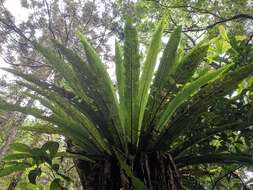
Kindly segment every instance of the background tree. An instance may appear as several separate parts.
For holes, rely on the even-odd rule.
[[[174,28],[178,25],[182,25],[183,27],[184,38],[186,45],[190,47],[203,38],[203,35],[211,35],[211,37],[217,35],[217,31],[214,27],[220,24],[224,25],[231,34],[238,35],[245,35],[249,37],[247,38],[252,38],[252,27],[251,27],[253,18],[252,17],[253,6],[251,1],[246,0],[234,1],[228,1],[224,0],[220,1],[194,1],[174,0],[170,1],[164,0],[142,0],[137,2],[136,7],[136,14],[140,21],[141,20],[139,28],[142,32],[149,31],[154,28],[155,20],[159,17],[161,13],[165,13],[169,15],[168,20],[169,23],[167,32],[172,32]],[[124,9],[124,1],[119,1],[119,10]]]

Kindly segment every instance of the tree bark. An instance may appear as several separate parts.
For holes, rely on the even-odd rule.
[[[17,173],[16,173],[14,177],[12,179],[7,189],[8,190],[15,190],[15,189],[18,184],[18,183],[20,180],[22,176],[23,172],[19,172]]]
[[[134,175],[140,179],[146,186],[150,190],[181,190],[181,185],[180,176],[171,155],[157,152],[150,154],[143,154],[136,156],[136,157],[131,166],[133,170]],[[84,190],[129,190],[134,188],[131,178],[128,177],[123,170],[121,170],[118,163],[116,158],[110,157],[112,158],[106,158],[95,163],[91,163],[86,161],[80,160],[75,160],[75,165],[81,181]]]

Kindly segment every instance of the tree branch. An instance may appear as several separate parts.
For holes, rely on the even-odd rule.
[[[160,6],[170,9],[185,9],[182,11],[193,13],[208,14],[209,14],[215,17],[221,18],[220,16],[206,9],[201,8],[192,6],[190,5],[166,5],[159,3],[161,2],[156,1]],[[190,9],[192,10],[189,10]],[[195,10],[197,11],[194,11]]]
[[[221,20],[207,26],[200,28],[191,28],[187,29],[187,28],[182,31],[184,32],[196,32],[210,29],[214,27],[219,24],[224,23],[235,20],[242,19],[248,19],[253,20],[253,15],[245,14],[237,14],[239,15],[235,15],[229,18]]]
[[[48,16],[48,28],[52,35],[55,40],[56,38],[56,37],[52,28],[51,12],[51,11],[48,4],[47,0],[43,0],[44,4],[45,4]]]

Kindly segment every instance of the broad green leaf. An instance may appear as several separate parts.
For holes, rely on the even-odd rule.
[[[113,90],[112,83],[110,78],[106,70],[106,68],[104,64],[101,61],[98,55],[95,50],[87,40],[81,33],[79,33],[79,37],[84,50],[85,50],[86,56],[91,68],[95,70],[93,71],[97,74],[100,74],[101,79],[105,80],[104,81],[104,83],[108,88],[107,90],[111,91],[112,95]]]
[[[126,76],[125,69],[122,52],[120,45],[115,41],[115,70],[117,81],[117,90],[119,97],[119,104],[120,108],[119,110],[120,114],[120,118],[122,122],[122,126],[123,128],[124,134],[126,133],[125,122],[126,117],[125,102],[126,104],[125,94]]]
[[[154,110],[155,115],[152,118],[153,122],[159,119],[160,115],[156,113],[160,110],[165,110],[168,105],[167,100],[168,100],[175,96],[182,87],[185,84],[191,80],[194,73],[206,55],[209,47],[209,44],[205,43],[205,41],[203,41],[190,50],[190,52],[185,55],[181,58],[181,53],[180,55],[180,59],[178,56],[177,58],[175,68],[173,68],[172,76],[169,79],[167,86],[164,87],[161,101],[159,101],[158,107],[155,112]]]
[[[161,90],[169,80],[172,74],[174,74],[175,71],[177,66],[176,57],[177,59],[177,52],[181,37],[181,32],[182,28],[180,25],[179,27],[175,29],[175,30],[171,35],[169,41],[168,41],[162,56],[158,69],[155,75],[154,84],[152,85],[153,91],[159,90],[158,91],[158,92],[161,91]]]
[[[34,161],[34,164],[38,165],[44,162],[43,157],[43,151],[39,148],[32,148],[31,150],[31,154]]]
[[[10,145],[11,149],[16,151],[19,152],[28,152],[29,153],[31,149],[28,145],[21,143],[14,143]]]
[[[33,156],[31,154],[27,153],[14,153],[12,154],[7,155],[2,159],[5,160],[17,160],[30,158]]]
[[[25,163],[19,163],[14,165],[8,166],[0,170],[0,177],[6,176],[18,171],[23,171],[27,168],[31,166],[30,165]]]
[[[56,154],[58,151],[59,147],[59,143],[54,141],[50,141],[46,142],[46,143],[42,145],[41,149],[46,152],[48,150],[50,154],[50,157],[53,158],[54,158]]]
[[[237,41],[242,41],[246,39],[247,37],[244,35],[236,35],[235,38]]]
[[[36,168],[36,169],[30,171],[28,175],[29,182],[35,185],[36,185],[36,182],[37,176],[38,178],[41,174],[41,169],[40,168]]]
[[[219,28],[219,32],[221,36],[224,40],[229,41],[229,40],[225,27],[223,25],[219,25],[218,30]]]
[[[215,49],[213,49],[214,52],[216,56],[216,59],[221,55],[228,51],[231,47],[230,43],[227,42],[227,41],[220,37],[221,38],[217,38],[217,40],[215,42]]]
[[[58,177],[57,179],[55,179],[51,182],[50,186],[50,190],[63,190],[63,187],[61,185],[61,181]]]
[[[52,167],[53,170],[57,172],[58,171],[60,167],[59,164],[53,164]]]
[[[53,157],[52,157],[49,155],[51,154],[46,151],[44,151],[42,156],[42,160],[49,164],[51,167],[53,162]]]

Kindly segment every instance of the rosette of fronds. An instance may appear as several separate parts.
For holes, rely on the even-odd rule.
[[[181,33],[181,27],[176,28],[162,51],[162,38],[165,22],[161,21],[154,32],[144,60],[141,59],[136,28],[129,19],[125,24],[124,42],[123,46],[116,42],[115,49],[116,84],[113,84],[105,66],[97,53],[85,37],[79,34],[81,44],[85,55],[84,59],[80,53],[65,47],[57,41],[53,41],[54,48],[49,48],[35,42],[34,47],[42,54],[46,61],[63,79],[61,85],[39,80],[36,76],[12,69],[3,69],[23,79],[17,81],[17,84],[31,91],[25,95],[40,102],[46,109],[40,109],[36,107],[24,107],[11,104],[1,98],[0,103],[1,109],[26,113],[51,124],[46,126],[30,127],[30,131],[35,131],[62,134],[71,144],[72,152],[89,158],[85,161],[78,158],[76,166],[84,186],[93,189],[147,189],[179,189],[185,187],[194,189],[193,182],[194,174],[192,165],[212,163],[239,163],[248,164],[253,162],[251,156],[244,154],[230,153],[228,149],[221,152],[211,152],[203,154],[202,150],[197,150],[198,145],[210,137],[225,131],[239,131],[248,127],[250,123],[246,120],[225,123],[221,125],[207,128],[194,136],[192,132],[199,121],[201,114],[208,111],[211,105],[215,103],[216,99],[231,93],[243,80],[251,75],[253,71],[253,64],[247,64],[238,68],[233,63],[214,69],[210,67],[204,72],[196,72],[205,59],[210,45],[210,41],[202,41],[189,51],[185,52],[179,48]],[[184,173],[187,168],[189,173]],[[191,148],[195,149],[192,153]]]

